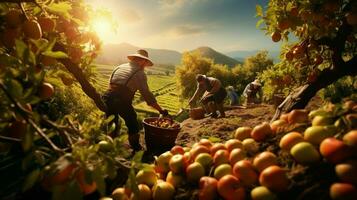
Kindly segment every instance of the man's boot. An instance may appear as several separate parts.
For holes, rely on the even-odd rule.
[[[140,137],[139,133],[135,133],[133,134],[129,134],[128,140],[129,138],[129,143],[131,147],[133,150],[134,151],[138,151],[142,150],[142,148],[139,141]]]
[[[213,118],[217,118],[217,115],[218,117],[216,110],[217,112],[217,108],[214,102],[209,102],[208,105],[210,112],[209,116]]]
[[[218,111],[220,112],[219,118],[224,118],[226,116],[225,113],[223,103],[224,102],[217,104]]]

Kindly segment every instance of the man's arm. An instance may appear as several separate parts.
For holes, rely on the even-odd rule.
[[[200,94],[201,95],[203,91],[203,89],[202,85],[198,84],[197,83],[197,87],[196,90],[193,95],[189,101],[189,105],[191,105],[196,101]]]
[[[221,87],[221,82],[217,79],[214,78],[213,80],[210,80],[210,84],[212,85],[212,88],[210,92],[208,93],[213,94],[217,92],[218,92]]]

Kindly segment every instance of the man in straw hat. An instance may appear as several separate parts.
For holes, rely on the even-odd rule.
[[[141,148],[139,141],[139,124],[137,120],[137,115],[132,104],[134,96],[137,90],[139,90],[142,96],[148,105],[156,109],[161,114],[165,116],[168,115],[168,111],[162,108],[157,102],[153,94],[149,89],[147,82],[147,78],[143,68],[152,66],[153,62],[149,59],[147,51],[141,49],[135,54],[127,55],[129,62],[121,65],[115,68],[112,73],[109,82],[109,88],[102,97],[108,108],[107,116],[114,115],[115,131],[110,135],[113,137],[117,136],[119,128],[119,116],[123,118],[128,129],[129,143],[134,151],[140,150]]]
[[[190,106],[192,106],[199,96],[203,93],[204,93],[200,101],[203,105],[206,111],[208,111],[209,115],[214,118],[221,117],[225,117],[225,114],[223,106],[224,100],[227,95],[227,93],[224,87],[222,87],[221,83],[218,79],[211,77],[207,77],[206,75],[198,74],[196,77],[197,84],[197,88],[194,94],[190,100],[189,102]],[[217,111],[218,110],[220,115],[218,117]]]
[[[256,79],[254,81],[248,84],[245,88],[243,92],[243,95],[246,99],[246,106],[247,104],[256,103],[260,103],[262,99],[262,86],[259,81],[260,80]],[[258,99],[257,95],[258,93],[259,97]]]

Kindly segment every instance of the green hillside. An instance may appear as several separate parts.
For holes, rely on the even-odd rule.
[[[214,60],[214,63],[228,65],[229,67],[233,67],[236,65],[242,63],[232,58],[221,53],[216,51],[213,49],[209,47],[200,47],[191,51],[193,52],[198,52],[204,57],[206,57]]]

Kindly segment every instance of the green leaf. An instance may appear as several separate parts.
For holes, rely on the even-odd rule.
[[[35,55],[32,51],[31,52],[29,48],[26,48],[24,52],[24,62],[26,63],[30,63],[34,65],[36,64],[36,57]]]
[[[256,5],[256,16],[264,17],[263,16],[263,10],[261,6],[260,5]]]
[[[259,27],[260,27],[263,22],[264,24],[264,19],[262,19],[258,20],[258,22],[256,24],[256,28],[259,29]]]
[[[131,168],[129,173],[128,178],[126,183],[126,187],[130,189],[136,194],[140,193],[139,192],[138,185],[136,180],[136,176],[134,168]]]
[[[8,83],[8,91],[9,91],[11,96],[14,98],[22,98],[23,96],[23,88],[20,82],[14,79],[11,79]]]
[[[21,59],[23,59],[24,53],[27,48],[27,45],[21,40],[16,39],[15,41],[15,45],[17,56]]]
[[[132,161],[134,164],[137,163],[141,163],[142,158],[144,151],[139,151],[136,153],[135,154],[132,159]]]
[[[22,188],[22,191],[26,191],[34,186],[34,185],[38,179],[40,174],[40,170],[38,169],[36,169],[29,174],[27,176],[24,182],[24,184]]]
[[[68,58],[68,55],[65,53],[61,51],[46,51],[42,53],[42,55],[58,59],[64,58]]]
[[[52,13],[59,15],[60,15],[66,18],[70,18],[70,16],[69,12],[72,8],[70,3],[68,2],[60,2],[58,3],[53,3],[46,7],[44,8],[47,10]]]
[[[214,136],[210,137],[207,139],[214,143],[219,142],[221,142],[221,139],[217,137],[212,137]]]

